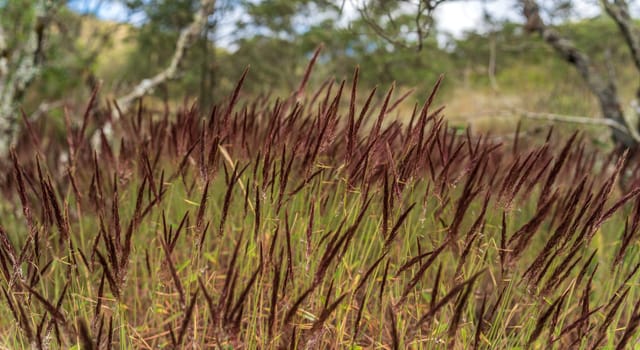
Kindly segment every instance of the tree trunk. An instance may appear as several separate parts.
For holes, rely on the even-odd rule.
[[[214,11],[216,0],[201,0],[199,9],[194,15],[193,20],[187,27],[182,30],[176,43],[176,47],[171,62],[164,70],[152,77],[143,80],[137,85],[127,94],[117,99],[116,101],[118,105],[123,112],[129,109],[133,102],[146,95],[158,86],[176,78],[181,69],[180,65],[189,50],[193,44],[201,34],[208,21],[208,16]],[[119,115],[113,115],[117,119]]]
[[[35,19],[27,39],[23,45],[10,51],[7,45],[8,35],[0,22],[0,157],[6,156],[18,133],[17,117],[19,104],[27,89],[40,73],[42,67],[44,42],[51,16],[55,10],[54,4],[47,1],[39,1],[34,5]]]
[[[539,14],[539,7],[535,0],[522,0],[523,10],[524,15],[527,21],[525,27],[528,31],[536,32],[564,59],[576,68],[591,91],[596,97],[599,103],[602,114],[604,118],[611,119],[619,124],[627,126],[627,129],[638,127],[628,125],[617,94],[617,90],[615,84],[610,77],[606,78],[600,75],[592,66],[589,57],[578,49],[571,41],[563,37],[555,30],[545,25]],[[632,136],[636,134],[630,130],[626,133],[620,130],[612,128],[612,139],[615,144],[621,148],[634,149],[638,147],[638,140]]]

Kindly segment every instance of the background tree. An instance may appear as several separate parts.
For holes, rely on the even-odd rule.
[[[233,0],[204,1],[212,7],[195,27],[191,26],[203,2],[199,0],[75,0],[53,2],[49,17],[36,16],[39,4],[49,4],[34,0],[0,1],[4,45],[0,88],[4,109],[8,125],[14,125],[21,108],[32,121],[41,118],[44,126],[58,129],[60,137],[64,137],[63,105],[71,111],[85,107],[81,105],[100,82],[100,102],[116,100],[123,110],[143,95],[148,109],[172,106],[197,98],[200,109],[205,110],[229,93],[246,66],[252,67],[241,92],[251,95],[269,93],[284,96],[296,87],[307,60],[318,45],[325,44],[309,87],[319,86],[326,78],[349,79],[355,66],[360,66],[361,88],[385,87],[395,81],[400,90],[415,89],[412,98],[421,99],[441,73],[447,74],[437,101],[447,105],[447,116],[453,124],[475,123],[487,128],[507,130],[521,114],[517,110],[577,115],[604,114],[602,107],[616,104],[601,104],[590,84],[584,84],[579,71],[573,69],[543,36],[528,35],[520,18],[502,19],[487,6],[484,20],[476,27],[455,36],[442,32],[437,21],[438,9],[453,0],[408,1],[274,0],[265,1]],[[576,17],[570,1],[550,1],[542,12],[544,27],[555,31],[589,59],[591,76],[599,75],[606,82],[611,74],[616,89],[603,94],[616,95],[619,107],[606,107],[624,118],[602,119],[614,124],[614,142],[630,147],[636,143],[626,124],[636,124],[626,101],[634,98],[637,74],[626,37],[620,34],[620,26],[606,14],[592,18]],[[22,60],[29,37],[38,39],[37,30],[42,30],[39,59]],[[104,20],[99,4],[104,7],[120,5],[123,9],[115,21]],[[27,84],[5,83],[35,64]],[[506,124],[493,119],[481,124],[486,112],[504,111]],[[514,14],[523,9],[524,1],[512,1]],[[175,50],[181,37],[185,39],[183,49]],[[184,36],[187,27],[195,30]]]
[[[81,35],[87,35],[86,29],[69,10],[65,1],[22,0],[0,2],[0,155],[6,155],[10,145],[14,143],[18,132],[17,116],[22,102],[35,84],[41,89],[54,91],[50,94],[39,94],[39,100],[49,101],[50,95],[63,94],[69,95],[71,88],[85,81],[90,87],[89,91],[96,87],[100,78],[94,73],[94,65],[104,49],[112,31],[103,28],[87,37],[84,42],[98,42],[97,46],[90,50],[84,45],[79,46],[75,39]],[[190,1],[188,12],[182,11],[183,16],[170,16],[166,13],[153,17],[154,12],[147,8],[150,23],[157,23],[160,18],[176,20],[175,25],[183,25],[173,41],[163,41],[163,44],[173,47],[172,54],[166,56],[168,61],[158,61],[151,71],[142,70],[138,81],[128,80],[129,91],[124,90],[117,99],[121,110],[126,111],[132,102],[168,81],[178,78],[183,68],[183,61],[189,50],[202,35],[215,6],[215,0]],[[169,1],[156,3],[166,6],[186,6],[186,2]],[[66,83],[54,85],[52,89],[50,83],[55,81],[58,74],[63,75],[63,79],[56,79]],[[46,102],[34,110],[47,109],[51,104]],[[157,25],[153,30],[163,32],[165,28]],[[152,2],[138,2],[143,5]]]
[[[129,0],[124,2],[131,14],[146,18],[144,22],[131,36],[130,40],[135,42],[135,50],[129,52],[126,66],[123,70],[128,77],[136,77],[140,79],[153,75],[157,67],[163,67],[169,64],[175,49],[175,44],[182,30],[192,23],[194,14],[202,6],[201,1],[195,0],[165,1],[133,1]],[[216,44],[219,34],[218,29],[220,25],[228,25],[229,21],[224,19],[238,7],[238,1],[232,0],[210,1],[209,6],[215,9],[210,11],[199,27],[199,33],[193,35],[192,49],[186,52],[182,60],[179,77],[181,81],[180,88],[167,84],[170,79],[157,86],[161,99],[167,99],[169,95],[173,96],[177,94],[198,98],[202,107],[210,105],[213,100],[219,63],[217,59],[218,51]],[[147,60],[140,60],[144,56]]]
[[[565,37],[552,27],[546,24],[540,14],[540,8],[535,0],[522,0],[523,13],[526,19],[525,28],[529,31],[538,33],[561,57],[576,68],[593,94],[597,97],[604,118],[611,120],[620,126],[611,128],[614,142],[622,148],[629,148],[635,152],[640,142],[639,126],[637,116],[630,116],[625,112],[618,94],[615,70],[611,62],[607,61],[607,67],[598,69],[593,65],[591,57],[583,52],[574,42]],[[630,17],[628,5],[625,0],[602,0],[601,3],[607,13],[616,23],[632,56],[636,68],[640,73],[640,43],[636,29]],[[640,86],[633,105],[637,106],[640,95]]]
[[[526,21],[524,28],[529,32],[535,32],[564,60],[576,68],[589,90],[597,99],[603,116],[611,127],[613,141],[620,148],[637,149],[640,142],[640,125],[638,121],[640,87],[632,104],[634,111],[625,110],[621,101],[616,81],[616,75],[608,40],[590,40],[590,46],[598,45],[605,46],[595,50],[591,48],[590,52],[596,52],[596,59],[588,54],[565,35],[556,30],[553,25],[548,25],[540,14],[540,8],[536,0],[523,0],[518,3],[521,7]],[[421,52],[425,38],[429,34],[434,22],[433,15],[436,8],[447,0],[428,0],[389,2],[371,0],[364,2],[360,9],[361,16],[379,36],[394,46],[406,47],[411,46]],[[601,5],[606,13],[616,24],[637,69],[640,73],[640,41],[637,30],[629,12],[629,6],[625,0],[602,0]],[[477,33],[479,43],[488,42],[480,45],[489,49],[489,58],[488,76],[495,89],[495,28],[486,33]],[[570,16],[573,7],[571,1],[561,1],[552,3],[553,9],[549,12],[555,14],[556,23],[564,24]],[[414,17],[414,21],[407,21],[396,24],[398,19]],[[593,63],[597,61],[604,63],[599,68]],[[472,52],[479,52],[476,47]],[[385,27],[381,24],[392,24]]]
[[[0,2],[0,154],[6,154],[8,144],[12,142],[16,135],[15,122],[15,116],[19,104],[23,99],[27,90],[42,70],[42,66],[46,58],[48,32],[53,18],[58,8],[55,1],[37,1],[19,0]]]

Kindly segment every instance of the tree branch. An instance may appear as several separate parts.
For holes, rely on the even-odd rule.
[[[214,10],[216,0],[201,0],[199,10],[194,14],[193,21],[185,28],[181,32],[176,44],[176,48],[170,63],[163,71],[150,78],[145,79],[140,82],[127,94],[117,99],[116,102],[122,112],[127,111],[134,101],[148,94],[159,85],[176,78],[179,71],[180,65],[189,49],[198,37],[206,25],[208,17]],[[119,118],[116,114],[114,118]]]
[[[640,142],[640,137],[636,137],[628,132],[630,131],[625,124],[621,124],[611,119],[599,118],[593,118],[581,116],[574,116],[549,113],[532,112],[523,110],[515,110],[521,117],[529,119],[544,120],[567,123],[589,125],[602,125],[610,127],[628,135],[638,142]]]
[[[380,38],[397,48],[406,49],[414,47],[418,52],[423,49],[424,40],[429,36],[433,27],[432,15],[438,6],[445,2],[455,0],[417,0],[416,5],[416,13],[413,21],[415,26],[413,33],[416,35],[416,43],[396,37],[396,34],[390,33],[382,27],[374,16],[375,15],[365,1],[360,6],[356,6],[361,18]],[[396,11],[391,10],[386,10],[383,15],[387,17],[388,23],[395,27],[394,13],[398,14],[399,9],[395,8]],[[407,14],[404,11],[399,14]],[[376,12],[374,7],[373,12]]]
[[[368,7],[365,2],[362,7],[363,8],[358,7],[357,9],[359,12],[362,19],[375,33],[377,35],[385,41],[395,47],[406,49],[408,46],[404,41],[398,40],[387,34],[385,30],[379,25],[375,19],[373,19],[369,13]]]
[[[628,47],[631,52],[632,58],[637,70],[640,71],[640,41],[636,30],[633,24],[633,21],[629,13],[628,6],[625,0],[615,0],[612,2],[609,0],[601,0],[604,8],[607,13],[616,23],[620,31],[623,35]]]
[[[523,7],[523,13],[527,21],[525,28],[529,31],[538,33],[543,39],[548,44],[569,63],[573,65],[579,72],[591,91],[597,98],[602,112],[605,119],[612,120],[620,125],[627,125],[617,94],[615,84],[609,79],[604,79],[592,66],[589,57],[578,49],[571,41],[563,37],[555,30],[545,25],[540,16],[538,3],[534,0],[521,0]],[[612,128],[612,136],[615,143],[624,145],[629,148],[637,147],[638,143],[631,135],[631,131],[623,132],[618,128]]]

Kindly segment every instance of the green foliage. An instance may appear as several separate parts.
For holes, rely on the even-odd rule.
[[[499,100],[518,100],[517,108],[574,115],[597,116],[601,112],[579,75],[536,35],[525,33],[520,23],[487,21],[484,31],[472,31],[459,38],[450,38],[443,44],[443,35],[434,28],[417,51],[414,18],[406,13],[394,12],[393,22],[386,17],[390,7],[396,9],[397,3],[374,1],[370,3],[368,19],[357,17],[349,21],[344,20],[340,1],[264,1],[218,0],[215,14],[209,18],[209,23],[182,63],[177,79],[160,86],[146,100],[150,106],[159,107],[161,101],[169,99],[169,106],[180,105],[183,101],[197,98],[201,109],[206,110],[233,91],[235,80],[248,65],[252,68],[242,93],[255,96],[266,92],[283,97],[297,86],[297,78],[304,70],[303,63],[321,43],[324,47],[316,68],[318,74],[311,77],[307,90],[311,91],[325,83],[320,77],[332,77],[338,81],[351,78],[353,66],[360,66],[360,82],[364,91],[395,82],[400,91],[415,90],[410,99],[417,102],[429,93],[429,83],[442,74],[446,76],[438,99],[446,105],[450,116],[462,124],[475,123],[472,117],[486,118],[486,107],[481,114],[478,104],[495,106],[488,113],[508,112],[512,106],[503,107]],[[142,80],[161,72],[171,59],[179,33],[190,22],[199,0],[122,1],[137,19],[135,25],[104,22],[89,15],[80,15],[63,6],[57,12],[47,39],[46,62],[39,77],[26,94],[22,108],[30,115],[43,102],[64,102],[78,110],[85,107],[74,102],[87,97],[98,82],[102,82],[101,102],[123,95]],[[604,16],[575,22],[558,23],[556,28],[571,39],[590,56],[598,70],[614,70],[624,105],[633,95],[637,81],[627,48],[614,23]],[[18,42],[33,19],[34,1],[4,2],[6,9],[0,15],[17,30],[11,45]],[[504,132],[516,122],[503,123],[487,122],[482,127]],[[370,21],[376,22],[387,38],[372,28]],[[491,59],[496,65],[493,77],[488,72]],[[224,29],[236,25],[237,31],[225,34]],[[51,113],[52,118],[61,114],[59,110]],[[604,62],[606,58],[612,59],[608,67]],[[378,97],[387,89],[379,88]],[[23,4],[27,11],[18,11]],[[389,39],[403,39],[392,43]]]
[[[27,39],[36,20],[36,14],[35,7],[37,2],[33,0],[12,0],[10,1],[0,1],[0,21],[8,32],[5,33],[6,47],[6,53],[10,54],[22,46]]]
[[[446,74],[441,97],[445,101],[461,87],[489,93],[494,89],[488,69],[492,53],[490,47],[495,44],[495,80],[501,92],[520,96],[545,110],[560,113],[597,115],[598,111],[588,94],[580,77],[540,39],[523,31],[519,23],[491,22],[488,32],[469,32],[459,39],[449,38],[446,46],[435,39],[443,34],[434,30],[425,38],[421,50],[416,50],[415,19],[408,13],[394,12],[393,22],[387,19],[387,13],[398,5],[391,2],[370,2],[368,9],[370,18],[355,18],[348,22],[343,19],[340,2],[303,0],[289,1],[250,1],[228,0],[218,2],[218,7],[202,36],[188,53],[181,67],[179,78],[152,92],[159,101],[171,96],[174,105],[186,98],[198,98],[202,108],[231,92],[236,77],[250,64],[252,72],[244,93],[256,95],[266,91],[284,93],[292,90],[302,69],[301,59],[308,58],[319,44],[324,45],[317,69],[321,76],[332,76],[339,80],[351,77],[350,67],[360,65],[362,86],[370,89],[377,85],[395,82],[400,88],[416,90],[414,97],[420,99],[430,91],[427,82]],[[199,2],[195,0],[167,1],[163,0],[143,1],[123,1],[132,14],[139,14],[136,26],[122,25],[123,31],[115,35],[114,25],[104,24],[88,16],[78,16],[64,7],[59,12],[49,39],[46,65],[40,78],[28,94],[26,110],[30,113],[42,101],[55,101],[68,95],[87,96],[95,82],[102,81],[110,96],[125,92],[140,81],[161,71],[171,59],[179,33],[190,21]],[[619,80],[619,89],[625,98],[632,96],[635,83],[628,51],[613,22],[603,17],[557,25],[558,30],[576,42],[601,69],[609,69],[602,63],[607,57],[611,58]],[[16,30],[12,43],[17,43],[33,18],[33,11],[19,11],[32,0],[5,3],[5,21],[14,21]],[[233,51],[219,46],[220,25],[229,26],[237,25],[237,31],[224,41],[233,43]],[[244,11],[235,25],[225,17],[235,11]],[[373,20],[386,35],[384,39],[368,22]],[[310,86],[319,87],[323,82],[313,77]],[[393,44],[388,38],[403,39]]]

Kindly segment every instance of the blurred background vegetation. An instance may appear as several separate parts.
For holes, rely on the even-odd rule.
[[[384,94],[393,81],[399,91],[415,90],[410,98],[417,102],[425,99],[440,74],[446,75],[436,102],[446,105],[445,114],[454,126],[470,124],[499,133],[511,132],[517,120],[513,111],[520,110],[586,116],[599,116],[598,104],[578,73],[537,36],[526,32],[515,0],[511,11],[514,16],[496,16],[487,9],[478,27],[455,36],[442,31],[437,14],[429,17],[428,31],[418,50],[412,43],[416,34],[409,31],[415,20],[413,11],[402,12],[405,1],[369,1],[369,8],[359,7],[361,1],[293,0],[218,0],[201,33],[187,52],[177,76],[153,89],[144,102],[151,108],[163,109],[164,101],[173,106],[197,101],[204,111],[228,95],[247,66],[252,67],[242,90],[245,95],[267,94],[285,96],[295,89],[315,48],[322,43],[324,47],[311,80],[311,87],[317,87],[328,78],[350,80],[355,67],[359,65],[361,92],[379,85],[378,94]],[[51,124],[64,129],[62,118],[63,107],[82,109],[93,89],[100,83],[101,100],[114,99],[130,90],[142,80],[157,73],[171,61],[181,30],[189,25],[201,1],[196,0],[74,0],[62,3],[48,19],[40,72],[18,100],[20,106],[31,119],[46,115]],[[580,16],[571,11],[573,2],[551,1],[554,27],[578,46],[594,60],[615,73],[622,102],[632,100],[637,80],[629,52],[614,22],[604,15]],[[0,20],[8,40],[6,54],[25,40],[36,18],[38,0],[0,0]],[[596,141],[607,142],[607,136],[600,126],[593,135]],[[109,8],[118,8],[117,20],[104,15]],[[391,20],[389,13],[399,14]]]

